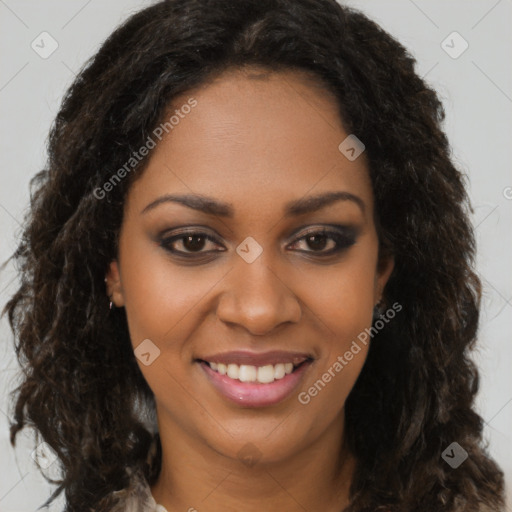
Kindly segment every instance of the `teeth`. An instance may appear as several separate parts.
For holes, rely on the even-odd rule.
[[[261,383],[269,383],[273,382],[277,378],[282,378],[284,375],[277,377],[278,373],[276,369],[278,365],[275,366],[271,365],[268,365],[257,368],[257,381]],[[285,368],[281,363],[279,366]]]
[[[239,377],[239,366],[234,364],[231,364],[227,365],[227,376],[233,379],[238,379]]]
[[[245,365],[227,364],[210,362],[208,363],[212,370],[216,371],[222,375],[226,375],[232,379],[239,380],[242,382],[250,382],[269,383],[283,378],[288,374],[292,373],[294,368],[293,363],[281,363],[274,365],[267,365],[259,367],[251,365]]]

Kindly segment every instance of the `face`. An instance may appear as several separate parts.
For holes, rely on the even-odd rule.
[[[176,439],[187,439],[204,450],[234,458],[250,446],[262,460],[282,460],[331,432],[338,436],[344,420],[344,403],[363,366],[369,344],[354,341],[372,322],[372,313],[392,269],[392,262],[378,262],[378,239],[374,222],[372,189],[364,153],[351,162],[337,148],[348,135],[342,125],[334,98],[318,85],[291,71],[255,77],[249,72],[229,72],[208,85],[174,100],[173,110],[179,109],[179,121],[150,153],[148,166],[129,190],[125,204],[118,259],[111,264],[106,280],[116,306],[126,308],[130,335],[140,369],[155,395],[160,432],[163,428]]]

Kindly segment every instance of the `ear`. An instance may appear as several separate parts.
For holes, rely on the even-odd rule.
[[[116,307],[121,307],[125,304],[124,300],[124,296],[118,262],[115,260],[110,263],[108,271],[107,271],[105,280],[106,284],[107,294]]]
[[[385,287],[389,279],[394,268],[394,256],[391,254],[387,254],[386,256],[381,258],[378,263],[376,276],[375,280],[374,297],[374,304],[377,304],[382,298]]]

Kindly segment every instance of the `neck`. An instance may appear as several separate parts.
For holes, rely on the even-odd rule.
[[[316,441],[282,460],[261,460],[245,462],[222,455],[202,440],[190,435],[159,416],[159,427],[162,446],[162,467],[157,481],[151,489],[154,499],[170,512],[184,511],[215,512],[228,512],[235,511],[254,512],[264,510],[268,512],[302,512],[306,510],[323,510],[327,512],[339,512],[349,504],[349,490],[356,462],[345,445],[343,431],[344,417],[343,412]]]

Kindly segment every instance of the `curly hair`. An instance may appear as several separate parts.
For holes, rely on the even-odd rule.
[[[104,280],[109,262],[116,259],[126,191],[147,165],[145,160],[100,201],[95,193],[158,126],[174,98],[231,69],[254,65],[273,71],[294,70],[310,73],[335,95],[345,129],[365,142],[382,249],[393,253],[396,266],[385,290],[385,302],[403,304],[403,311],[373,338],[365,365],[346,403],[346,439],[358,460],[351,488],[350,512],[384,510],[415,512],[440,510],[452,512],[497,511],[504,508],[503,473],[488,454],[482,438],[483,421],[473,408],[479,385],[478,370],[470,358],[478,330],[481,284],[474,270],[475,240],[469,217],[470,207],[462,172],[454,166],[442,124],[445,113],[437,94],[415,73],[415,60],[401,44],[361,13],[331,0],[166,0],[135,13],[109,36],[98,52],[86,64],[66,94],[50,132],[47,166],[31,180],[31,207],[14,257],[22,282],[5,307],[15,338],[16,355],[23,369],[23,382],[13,393],[12,446],[20,429],[32,425],[56,453],[63,473],[49,502],[64,491],[67,512],[81,511],[87,502],[92,510],[107,511],[116,503],[115,492],[128,486],[129,468],[141,470],[151,485],[158,476],[162,454],[158,434],[148,429],[140,404],[153,412],[155,399],[140,370],[131,347],[124,308],[109,312]],[[441,459],[442,451],[456,440],[468,453],[468,458],[456,471]],[[160,456],[147,463],[148,450],[156,439]]]

